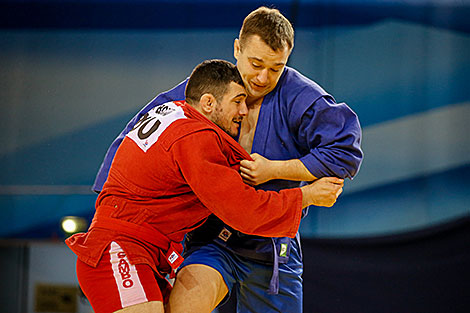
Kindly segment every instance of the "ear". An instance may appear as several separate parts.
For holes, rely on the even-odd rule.
[[[238,58],[240,51],[240,43],[238,38],[236,38],[234,42],[234,56],[237,61],[238,59]]]
[[[216,105],[216,100],[214,96],[212,94],[206,93],[201,96],[199,103],[199,105],[203,114],[210,114],[214,111],[215,103]]]

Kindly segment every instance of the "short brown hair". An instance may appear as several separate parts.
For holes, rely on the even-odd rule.
[[[242,79],[235,65],[228,61],[215,59],[213,60],[207,60],[195,67],[188,81],[185,92],[186,100],[189,104],[194,105],[199,103],[201,96],[207,93],[211,94],[219,101],[221,100],[227,91],[228,87],[231,82],[234,82],[242,86],[244,86]]]
[[[251,12],[245,19],[239,34],[240,45],[242,46],[251,35],[258,35],[269,47],[275,51],[284,49],[287,45],[290,51],[294,45],[294,29],[288,19],[281,14],[279,10],[265,7],[261,7]]]

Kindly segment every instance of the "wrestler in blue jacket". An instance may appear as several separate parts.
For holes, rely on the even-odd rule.
[[[360,146],[361,140],[361,128],[356,114],[344,103],[336,103],[333,97],[327,93],[317,84],[290,67],[286,67],[275,89],[265,96],[261,107],[251,153],[257,153],[271,160],[279,160],[300,159],[308,170],[316,177],[335,176],[341,178],[353,178],[359,169],[363,156]],[[270,294],[277,295],[280,283],[291,294],[299,296],[302,292],[301,282],[302,266],[299,233],[294,241],[289,238],[265,238],[243,235],[232,236],[234,240],[223,241],[217,236],[224,225],[210,218],[209,223],[214,224],[202,226],[212,230],[199,232],[206,234],[202,241],[214,243],[249,260],[253,259],[257,265],[269,267],[269,277],[259,277],[255,279],[261,284],[265,282]],[[96,192],[100,191],[106,179],[114,155],[124,137],[144,114],[154,107],[169,101],[184,99],[186,80],[172,89],[160,94],[145,106],[130,122],[109,148],[96,178],[93,188]],[[266,190],[276,190],[297,187],[303,182],[282,180],[272,180],[255,187]],[[198,244],[188,243],[192,252],[200,248],[201,236],[192,236]],[[280,280],[279,273],[285,266],[292,275],[286,275],[286,281]],[[264,300],[267,302],[277,302],[276,297]],[[301,283],[290,283],[297,278]]]

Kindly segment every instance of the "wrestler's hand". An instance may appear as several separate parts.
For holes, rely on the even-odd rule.
[[[276,163],[256,153],[250,155],[253,161],[245,160],[240,161],[240,174],[244,182],[250,185],[258,185],[270,180],[277,178],[276,175],[277,168],[275,167]]]
[[[343,190],[344,180],[339,178],[331,177],[325,177],[319,179],[308,185],[301,188],[303,196],[303,201],[302,206],[305,207],[309,205],[313,205],[327,207],[332,207],[336,200]]]

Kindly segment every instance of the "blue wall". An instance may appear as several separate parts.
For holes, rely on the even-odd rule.
[[[232,46],[243,17],[263,2],[243,1],[239,2],[137,1],[1,1],[0,6],[0,122],[0,237],[43,237],[60,236],[59,219],[66,215],[92,216],[95,197],[89,190],[107,147],[137,110],[157,94],[172,87],[187,76],[195,65],[205,59],[221,58],[233,61]],[[470,117],[470,26],[465,14],[470,12],[470,5],[465,1],[413,1],[302,1],[273,1],[296,25],[296,44],[289,64],[321,84],[340,101],[345,101],[357,112],[364,130],[363,144],[365,159],[359,175],[346,185],[345,191],[334,208],[312,208],[300,227],[304,236],[360,236],[399,232],[428,226],[470,213],[470,184],[466,178],[470,172],[470,143],[468,128]]]

